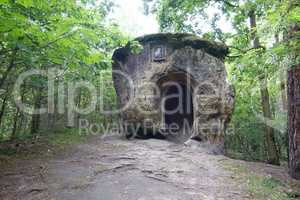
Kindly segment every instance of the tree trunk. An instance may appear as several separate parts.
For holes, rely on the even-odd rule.
[[[2,119],[4,115],[7,103],[6,103],[8,96],[5,96],[2,102],[2,104],[0,112],[0,127],[2,123]]]
[[[286,74],[286,71],[282,71],[284,72],[280,73],[280,87],[281,91],[282,107],[283,111],[287,111],[287,106],[288,108],[287,101],[287,96],[286,85],[286,81],[284,77],[284,74]]]
[[[32,117],[31,130],[31,134],[33,134],[33,135],[37,133],[38,133],[39,129],[40,119],[40,114],[33,114]],[[41,104],[42,96],[41,98],[42,92],[42,88],[39,88],[37,94],[35,98],[34,109],[38,109],[41,108]]]
[[[300,24],[299,23],[291,25],[286,37],[288,42],[288,47],[294,49],[291,54],[296,64],[289,69],[288,74],[288,86],[287,84],[288,92],[288,133],[289,141],[288,150],[289,170],[289,174],[294,178],[300,180],[300,64],[298,60],[300,53],[300,47],[295,48],[295,44],[299,44],[300,38],[299,39],[300,29]]]
[[[14,67],[15,66],[15,62],[18,49],[17,46],[13,51],[11,59],[9,64],[6,70],[3,74],[1,79],[0,80],[0,87],[1,89],[4,84],[9,74]]]
[[[267,158],[267,162],[270,164],[276,165],[280,165],[280,161],[279,154],[275,139],[274,132],[274,128],[270,127],[265,122],[265,139]],[[260,83],[261,103],[262,107],[263,115],[266,119],[273,119],[271,110],[269,93],[268,88],[266,75],[265,74],[264,70],[260,78]],[[257,49],[261,47],[260,41],[258,36],[257,33],[256,12],[253,10],[249,12],[250,25],[251,31],[251,37],[253,41],[253,48]]]
[[[280,87],[281,96],[282,104],[282,111],[287,111],[287,98],[286,83],[287,85],[286,81],[285,76],[286,78],[286,69],[282,66],[284,65],[280,63],[282,62],[277,63],[279,64],[280,72],[279,70]],[[280,42],[279,35],[277,34],[275,34],[275,38],[276,44],[279,44]],[[284,34],[284,38],[285,36],[287,34]]]
[[[13,127],[11,135],[10,140],[14,140],[17,139],[17,131],[18,123],[19,115],[20,111],[18,107],[16,109],[16,113],[14,119]]]
[[[25,123],[24,124],[26,116],[24,112],[20,112],[20,121],[19,125],[17,129],[17,131],[22,130],[24,134],[25,130],[26,132],[26,127],[23,127]],[[27,86],[23,85],[23,88],[21,96],[21,101],[24,102],[26,92],[25,94],[25,91],[26,87]]]
[[[298,179],[300,179],[300,64],[299,66],[292,68],[288,73],[288,123],[289,143],[289,172],[292,177]]]
[[[270,164],[276,165],[280,165],[279,154],[278,147],[277,149],[276,141],[274,135],[274,129],[266,124],[268,123],[266,121],[265,123],[265,136],[266,150],[268,162]],[[270,105],[269,94],[267,86],[267,82],[266,78],[263,77],[260,81],[261,105],[262,103],[263,116],[267,119],[272,119],[271,107]]]
[[[80,89],[78,92],[77,107],[80,108],[81,107],[82,99],[82,92]],[[76,127],[79,127],[81,115],[78,113],[77,112],[76,121]]]

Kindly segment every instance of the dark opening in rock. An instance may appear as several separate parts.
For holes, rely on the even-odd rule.
[[[191,135],[192,126],[193,122],[193,106],[191,90],[187,86],[183,84],[178,84],[172,85],[163,89],[163,93],[166,98],[163,102],[163,111],[166,130],[168,138],[174,140],[178,142],[185,142]]]
[[[165,135],[158,131],[155,131],[154,133],[153,129],[150,129],[140,128],[137,133],[135,137],[137,139],[156,139],[165,140],[166,138],[166,136]]]
[[[184,123],[186,123],[190,126],[192,125],[193,121],[193,112],[192,97],[190,92],[185,85],[179,84],[177,88],[177,86],[171,86],[166,88],[165,91],[168,97],[164,102],[164,111],[165,123],[168,128],[171,128],[172,125],[178,125],[179,130],[180,130],[184,127]]]

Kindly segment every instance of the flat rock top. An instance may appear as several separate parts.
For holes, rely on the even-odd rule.
[[[189,46],[195,49],[201,49],[208,53],[209,54],[217,58],[223,59],[229,54],[229,50],[227,46],[224,44],[219,43],[203,39],[195,35],[183,33],[157,33],[159,34],[144,35],[146,36],[139,37],[134,40],[138,41],[142,44],[152,43],[157,44],[167,44],[173,48],[176,49],[182,48],[188,46]],[[121,58],[130,54],[130,42],[124,47],[119,49],[115,51],[114,58],[119,59],[117,58]]]

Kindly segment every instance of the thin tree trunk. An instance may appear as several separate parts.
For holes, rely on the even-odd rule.
[[[284,74],[286,74],[285,70],[284,72],[280,73],[280,87],[281,91],[282,107],[283,111],[287,111],[287,106],[288,108],[287,102],[287,98],[286,83],[287,85],[285,78],[284,79]]]
[[[287,85],[285,77],[286,72],[285,68],[281,69],[280,69],[279,74],[280,84],[280,88],[282,104],[282,109],[283,111],[287,111],[287,98],[286,83]],[[280,42],[279,36],[280,35],[276,34],[275,35],[276,44],[279,44]],[[279,68],[281,68],[282,65],[279,61],[278,65],[279,63]]]
[[[31,133],[31,134],[35,135],[34,134],[38,133],[39,129],[40,119],[40,114],[33,114],[32,116]],[[35,110],[41,108],[41,102],[42,88],[39,88],[35,99],[34,108]]]
[[[257,34],[257,27],[256,16],[256,12],[253,10],[249,12],[250,25],[251,31],[251,36],[253,43],[253,48],[256,48],[254,49],[261,47],[259,38]]]
[[[80,108],[81,106],[81,102],[82,104],[81,100],[82,102],[82,92],[83,91],[79,90],[77,100],[77,107]],[[78,112],[76,118],[77,119],[76,122],[76,127],[79,127],[80,123],[79,124],[81,116],[80,115]]]
[[[20,121],[19,125],[17,129],[18,131],[20,130],[25,131],[26,129],[25,127],[23,128],[26,115],[25,117],[25,113],[21,112],[20,115]],[[23,88],[21,96],[21,100],[23,103],[25,98],[25,94],[26,90],[25,92],[26,87],[27,86],[23,85]]]
[[[273,128],[268,126],[266,122],[265,124],[265,138],[267,158],[267,162],[270,164],[276,165],[280,165],[280,161],[279,154],[275,139],[274,132]],[[272,119],[272,114],[271,110],[269,93],[268,88],[266,74],[265,76],[264,71],[260,78],[260,83],[261,103],[263,112],[263,116],[267,119]],[[253,42],[253,48],[259,49],[261,45],[257,32],[256,13],[254,10],[249,12],[250,25],[251,29],[251,35]]]
[[[17,139],[17,133],[16,135],[17,131],[18,123],[19,115],[20,111],[18,107],[17,107],[14,119],[13,127],[10,140],[14,140]]]
[[[0,80],[0,87],[1,89],[4,84],[9,74],[14,67],[15,65],[16,57],[18,49],[17,46],[13,51],[11,59],[9,64],[6,70],[3,74],[1,79]]]
[[[274,129],[266,124],[265,122],[265,135],[267,155],[268,160],[267,160],[269,164],[279,165],[280,163],[279,158],[279,154],[274,135]],[[271,119],[272,117],[269,94],[267,86],[267,79],[263,77],[262,77],[260,81],[261,104],[262,105],[263,115],[266,119]]]
[[[7,101],[8,95],[6,95],[3,100],[2,103],[1,109],[0,112],[0,127],[2,123],[2,119],[4,115],[7,103]]]
[[[18,124],[20,117],[21,114],[20,109],[17,105],[16,108],[16,113],[14,117],[13,127],[11,135],[11,138],[9,139],[13,140],[17,139],[18,126],[19,128]],[[23,84],[21,94],[21,98],[22,102],[23,102],[25,94],[25,87]],[[24,119],[21,119],[21,123],[19,124],[23,123],[22,120]]]
[[[288,123],[289,143],[289,173],[293,178],[300,179],[300,65],[297,67],[295,67],[288,71]]]

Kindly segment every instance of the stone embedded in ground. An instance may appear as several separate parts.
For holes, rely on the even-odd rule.
[[[131,43],[129,42],[126,46],[115,51],[113,58],[113,78],[118,98],[119,107],[123,109],[121,115],[125,130],[129,134],[134,134],[137,132],[144,134],[149,134],[162,133],[168,135],[172,135],[183,140],[193,138],[205,143],[209,143],[215,146],[222,151],[224,144],[224,134],[226,126],[230,119],[234,105],[234,90],[228,82],[224,63],[224,59],[228,53],[228,48],[220,44],[201,39],[196,36],[188,34],[154,34],[135,39],[143,46],[143,50],[137,54],[131,53]]]

